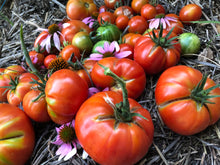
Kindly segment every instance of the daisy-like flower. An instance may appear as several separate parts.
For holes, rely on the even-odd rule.
[[[167,16],[163,17],[165,16],[160,16],[149,20],[149,29],[158,29],[158,28],[160,25],[161,23],[163,27],[163,29],[165,29],[170,26],[170,22],[172,21],[173,22],[177,22],[178,20],[176,18]]]
[[[89,59],[92,60],[98,61],[102,59],[103,58],[107,57],[111,57],[113,56],[117,58],[124,58],[129,56],[132,52],[130,51],[120,51],[120,49],[119,44],[115,41],[114,41],[109,44],[110,43],[106,41],[105,43],[104,41],[104,45],[103,47],[99,46],[94,49],[99,53],[94,53],[90,54],[90,55]]]
[[[93,27],[94,22],[96,22],[96,20],[90,16],[85,18],[81,21],[83,22],[87,25],[88,25],[91,30]]]
[[[60,37],[58,36],[62,35],[60,31],[61,30],[59,25],[55,24],[53,24],[49,26],[48,29],[40,28],[37,29],[37,31],[41,31],[45,33],[41,33],[43,34],[38,36],[35,42],[38,43],[40,42],[40,45],[41,49],[44,49],[44,47],[49,54],[52,46],[53,44],[56,48],[56,49],[60,51]]]
[[[75,122],[73,119],[73,121],[66,124],[64,124],[58,128],[56,128],[57,134],[56,141],[51,143],[58,145],[59,145],[59,149],[56,151],[56,155],[60,155],[58,160],[61,160],[63,157],[65,162],[67,160],[74,156],[77,152],[77,145],[79,145],[79,142],[76,137],[74,128],[75,126]],[[85,159],[88,155],[84,150],[82,157]]]

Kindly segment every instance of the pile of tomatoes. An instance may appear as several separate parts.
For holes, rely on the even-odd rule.
[[[154,127],[150,113],[141,106],[138,102],[146,87],[148,76],[160,75],[155,90],[155,101],[163,122],[173,131],[182,135],[193,135],[203,130],[212,124],[216,123],[220,117],[220,87],[212,80],[198,70],[184,65],[178,65],[182,52],[188,52],[187,47],[183,46],[184,40],[189,40],[189,35],[179,38],[184,32],[184,26],[188,26],[194,21],[198,21],[202,15],[201,7],[195,4],[190,4],[183,7],[178,14],[168,13],[161,4],[152,4],[147,0],[132,0],[127,6],[125,1],[113,0],[104,0],[104,5],[97,7],[93,0],[69,0],[66,5],[67,18],[58,24],[54,24],[43,30],[35,40],[32,51],[27,52],[23,42],[23,48],[27,63],[23,66],[15,65],[0,69],[0,126],[0,147],[0,164],[24,164],[30,156],[34,146],[34,131],[30,121],[45,123],[51,121],[59,125],[65,124],[75,119],[75,130],[77,138],[85,151],[99,164],[119,165],[124,164],[135,164],[145,156],[153,141]],[[109,53],[102,54],[102,60],[90,60],[91,54],[98,53],[99,48],[106,49],[114,49]],[[114,78],[106,74],[107,70],[103,66],[115,74],[124,83],[124,87]],[[124,52],[129,51],[129,56],[121,58],[114,57],[114,53]],[[117,41],[118,47],[113,44]],[[21,28],[21,39],[23,34]],[[151,25],[155,28],[150,29]]]

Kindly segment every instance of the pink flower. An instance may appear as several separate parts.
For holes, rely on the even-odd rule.
[[[90,87],[89,90],[89,96],[87,97],[90,97],[95,94],[99,92],[100,92],[102,91],[95,87]],[[107,87],[102,90],[103,91],[109,91],[109,87]]]
[[[83,22],[87,25],[88,25],[91,30],[93,27],[93,25],[96,20],[94,19],[90,16],[91,17],[87,17],[82,20],[82,22]]]
[[[73,157],[77,152],[77,143],[79,146],[79,142],[76,137],[74,128],[75,126],[75,122],[73,119],[73,121],[66,124],[64,124],[58,128],[56,128],[57,134],[56,141],[52,142],[54,144],[59,145],[59,149],[56,151],[56,155],[60,155],[58,160],[62,160],[60,159],[64,158],[64,162],[65,161]],[[83,158],[86,158],[88,154],[84,153],[83,154]]]
[[[161,23],[163,27],[163,29],[165,29],[170,26],[170,22],[173,21],[173,22],[177,22],[177,19],[173,17],[170,17],[166,16],[168,17],[158,18],[154,18],[149,20],[150,24],[149,22],[149,29],[154,29],[152,28],[158,29],[160,25]]]
[[[49,26],[48,29],[40,28],[37,29],[37,31],[43,31],[47,32],[45,33],[36,39],[38,40],[34,41],[37,43],[43,38],[45,38],[41,41],[40,45],[41,49],[44,49],[44,47],[49,54],[53,43],[56,48],[56,49],[60,51],[60,39],[59,35],[62,35],[60,31],[60,26],[56,25],[57,24],[53,24]]]
[[[90,58],[90,60],[94,60],[98,61],[102,59],[102,58],[114,56],[117,58],[124,58],[128,56],[133,52],[129,51],[124,51],[120,52],[120,48],[118,43],[115,41],[114,41],[109,44],[109,42],[107,41],[105,42],[104,43],[104,47],[99,46],[95,48],[97,49],[95,50],[99,53],[94,53],[90,54],[89,60]]]

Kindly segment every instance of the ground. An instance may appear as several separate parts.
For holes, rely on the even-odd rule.
[[[158,76],[149,76],[147,85],[144,93],[139,99],[139,103],[150,111],[155,127],[154,141],[148,153],[137,165],[161,164],[178,165],[184,164],[191,165],[189,164],[215,165],[220,164],[220,121],[198,134],[191,136],[181,136],[169,130],[163,123],[159,116],[154,99],[154,91]],[[66,17],[65,8],[67,0],[6,0],[4,5],[4,0],[0,0],[0,8],[0,67],[6,67],[12,64],[21,64],[25,62],[21,48],[19,33],[20,26],[23,25],[24,33],[24,39],[28,50],[32,50],[34,41],[40,32],[36,31],[37,27],[45,28],[54,23],[59,23],[62,19]],[[220,24],[210,23],[201,23],[185,27],[184,32],[193,32],[199,36],[201,43],[201,48],[199,53],[199,57],[190,58],[182,56],[179,64],[188,65],[208,74],[216,83],[220,83],[220,64],[219,60],[220,52]],[[41,124],[33,122],[36,132],[36,146],[31,158],[27,164],[45,164],[60,164],[64,165],[69,164],[97,164],[90,158],[82,160],[79,153],[73,159],[66,162],[61,162],[57,161],[58,157],[55,156],[56,146],[50,143],[56,138],[55,125],[54,123]],[[206,21],[219,21],[220,17],[220,1],[214,0],[197,0],[193,2],[196,2],[202,7],[203,13],[201,20]],[[185,5],[194,1],[188,0],[164,0],[159,2],[166,8],[166,11],[170,13],[173,12],[177,14],[180,9]],[[97,5],[101,5],[102,1],[96,1]]]

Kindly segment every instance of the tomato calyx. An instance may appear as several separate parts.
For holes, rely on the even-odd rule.
[[[108,76],[111,76],[120,86],[122,90],[123,100],[123,101],[114,105],[108,97],[105,99],[108,104],[113,108],[114,112],[114,116],[116,120],[116,123],[123,122],[132,122],[132,118],[135,116],[138,116],[146,120],[149,120],[140,114],[138,113],[131,113],[130,108],[128,97],[127,89],[126,88],[126,84],[124,80],[116,75],[116,74],[111,71],[110,68],[107,67],[98,63],[104,70],[104,74]]]
[[[208,101],[209,98],[220,97],[220,95],[209,95],[210,91],[212,91],[214,89],[219,87],[220,86],[219,84],[209,88],[205,90],[204,89],[205,84],[207,79],[207,75],[203,76],[201,80],[198,84],[192,91],[190,97],[202,106],[207,103],[211,104],[215,104],[214,102]]]

